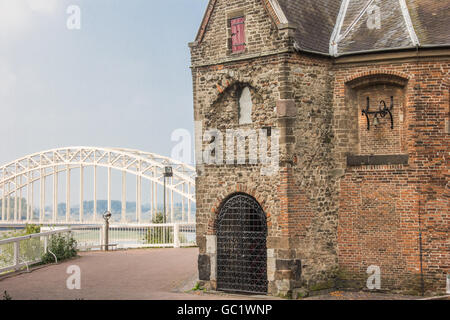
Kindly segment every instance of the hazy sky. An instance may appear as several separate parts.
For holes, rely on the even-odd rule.
[[[193,41],[205,10],[208,0],[0,0],[0,107],[1,113],[0,136],[0,166],[28,154],[58,147],[75,146],[125,147],[169,155],[175,143],[170,141],[173,129],[184,128],[193,131],[192,88],[188,42]],[[71,5],[77,5],[81,10],[81,30],[71,30],[67,29],[67,8]]]

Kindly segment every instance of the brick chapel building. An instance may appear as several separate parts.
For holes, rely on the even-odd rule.
[[[408,292],[446,292],[446,276],[450,273],[449,153],[450,28],[450,1],[418,0],[210,0],[196,39],[191,43],[192,67],[197,144],[197,239],[199,247],[199,276],[206,286],[219,290],[287,295],[338,287],[365,288],[369,276],[379,271],[382,283],[373,282],[375,289]],[[274,175],[261,174],[261,162],[220,161],[226,157],[210,145],[227,147],[226,132],[232,129],[261,130],[268,135],[279,132],[279,168]],[[224,134],[205,134],[213,129]],[[215,163],[203,161],[209,156]]]

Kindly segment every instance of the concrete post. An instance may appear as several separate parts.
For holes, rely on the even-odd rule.
[[[107,251],[109,250],[109,219],[111,218],[111,214],[110,211],[108,211],[103,214],[104,221],[103,230],[103,242],[104,250]]]
[[[105,220],[104,225],[104,250],[107,251],[108,251],[109,247],[109,222],[106,218]]]
[[[48,236],[45,236],[44,239],[44,253],[47,253],[48,249]]]
[[[17,271],[20,261],[20,245],[19,247],[20,242],[19,241],[15,241],[17,242],[14,242],[14,265]]]
[[[174,248],[178,248],[180,247],[179,234],[179,225],[178,223],[174,223],[173,225],[174,231]]]

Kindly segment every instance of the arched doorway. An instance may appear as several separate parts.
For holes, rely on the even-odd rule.
[[[217,289],[224,291],[254,293],[267,294],[267,250],[266,245],[267,231],[266,216],[261,207],[255,199],[248,195],[239,193],[231,196],[224,202],[220,210],[218,218],[216,222],[217,240]]]

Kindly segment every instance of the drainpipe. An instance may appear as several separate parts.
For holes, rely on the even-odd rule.
[[[420,263],[421,283],[421,293],[423,297],[424,295],[424,283],[423,264],[423,256],[422,239],[421,220],[421,200],[419,200],[418,218],[419,226],[419,247],[420,259]]]

